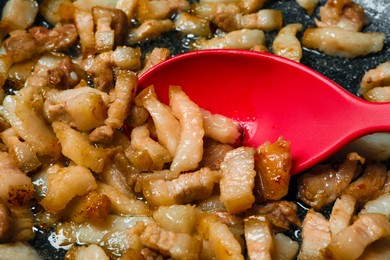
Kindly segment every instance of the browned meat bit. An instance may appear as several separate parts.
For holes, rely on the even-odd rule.
[[[364,162],[364,158],[355,153],[352,153],[347,155],[346,159],[336,171],[329,165],[320,165],[315,167],[309,172],[301,176],[298,181],[298,198],[315,209],[319,209],[335,201],[348,186],[354,177],[358,166],[358,162]]]
[[[60,51],[64,50],[68,48],[75,43],[78,36],[76,28],[74,24],[59,24],[51,30],[44,27],[37,26],[32,28],[27,32],[30,34],[38,41],[39,45],[43,46],[48,51]]]
[[[383,186],[385,182],[387,177],[387,173],[386,166],[382,164],[372,162],[368,164],[362,176],[348,186],[341,194],[347,194],[353,196],[356,200],[357,204],[361,206],[365,204],[369,200],[376,198],[376,197]]]
[[[278,200],[287,195],[290,177],[291,162],[290,143],[280,138],[274,143],[266,142],[259,147],[257,151],[257,159],[255,164],[255,168],[257,172],[255,190],[254,188],[254,193],[258,202],[270,200]]]
[[[6,39],[3,43],[4,48],[7,54],[12,55],[14,62],[18,62],[30,59],[30,58],[43,52],[45,47],[39,45],[38,40],[30,34],[23,30],[17,30],[10,33],[10,37]]]
[[[61,51],[73,45],[77,38],[77,34],[76,27],[71,24],[67,24],[63,25],[59,25],[52,29],[51,30],[44,27],[33,27],[27,32],[23,30],[17,30],[10,33],[10,37],[4,41],[3,45],[6,52],[13,56],[13,60],[15,63],[27,60],[44,52],[45,51]]]
[[[117,9],[113,9],[111,14],[112,18],[111,27],[113,28],[115,35],[115,39],[114,46],[118,46],[123,45],[127,35],[128,26],[128,22],[126,14],[121,10]]]
[[[212,170],[218,170],[220,169],[220,165],[224,158],[227,152],[228,152],[234,149],[235,148],[228,144],[223,144],[218,142],[211,139],[206,138],[204,144],[204,148],[202,161],[200,163],[199,167],[208,167]]]
[[[76,223],[81,223],[86,222],[101,225],[105,224],[111,209],[111,201],[106,195],[99,193],[95,191],[92,191],[87,194],[82,196],[77,197],[71,201],[64,212],[65,216]]]
[[[12,220],[11,219],[11,213],[9,209],[5,204],[1,203],[0,204],[0,241],[4,241],[3,240],[7,233],[10,228]]]
[[[85,72],[66,55],[59,63],[57,67],[48,71],[49,83],[52,85],[57,86],[62,89],[67,89],[75,87],[79,83],[81,79],[87,80],[87,76]]]
[[[272,225],[274,229],[279,230],[288,230],[292,223],[294,226],[301,227],[301,222],[297,214],[297,206],[295,203],[287,201],[278,201],[276,202],[271,202],[263,204],[256,204],[250,212],[256,215],[265,215],[268,219]]]
[[[390,171],[388,171],[387,174],[386,180],[380,192],[382,194],[390,194]]]

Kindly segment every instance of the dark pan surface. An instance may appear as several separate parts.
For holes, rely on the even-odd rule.
[[[381,52],[364,57],[354,59],[350,59],[335,57],[331,57],[314,50],[304,49],[304,53],[301,62],[331,79],[353,94],[357,95],[361,79],[366,71],[377,66],[381,63],[390,59],[390,0],[354,0],[364,7],[370,19],[370,24],[363,30],[382,32],[386,33],[385,46]],[[313,16],[309,16],[296,4],[295,0],[269,0],[263,8],[273,8],[282,10],[285,24],[298,22],[303,24],[305,28],[310,27],[314,27],[314,17],[318,17],[318,8]],[[187,38],[177,32],[170,32],[163,35],[160,39],[147,42],[141,46],[145,52],[150,50],[157,46],[169,48],[172,54],[177,54],[189,51],[189,44],[193,39]],[[50,241],[56,238],[49,232],[45,232],[37,230],[35,239],[30,242],[44,259],[63,259],[66,251],[62,249],[57,249],[52,246]],[[299,230],[291,230],[287,233],[294,239],[300,241]],[[291,186],[289,198],[295,199],[294,180],[293,178]],[[267,33],[267,43],[269,47],[276,33]],[[306,209],[302,206],[299,213],[302,218],[305,213]],[[5,0],[0,0],[0,11],[6,2]],[[37,24],[46,24],[40,18]],[[321,0],[320,5],[325,4],[326,0]],[[324,209],[325,215],[328,209]]]

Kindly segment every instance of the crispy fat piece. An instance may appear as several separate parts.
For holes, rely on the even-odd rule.
[[[58,140],[52,130],[41,117],[37,114],[32,106],[32,102],[25,101],[23,96],[16,95],[14,96],[8,96],[4,99],[3,104],[7,119],[20,137],[28,143],[35,153],[39,156],[45,156],[57,159],[60,154],[60,145],[58,144]]]
[[[108,157],[108,151],[103,148],[96,147],[89,142],[88,137],[77,131],[73,129],[65,123],[59,122],[54,122],[52,125],[55,133],[59,140],[61,144],[62,150],[63,155],[64,155],[79,165],[90,169],[95,172],[101,172],[103,169],[106,161]]]
[[[353,224],[341,231],[335,236],[327,247],[323,251],[325,256],[334,259],[356,259],[363,253],[365,248],[372,243],[382,238],[390,237],[390,223],[386,215],[375,213],[364,213],[359,215],[359,217]]]
[[[78,8],[75,9],[74,16],[75,23],[78,33],[79,33],[80,41],[82,52],[85,57],[91,54],[95,54],[95,46],[94,25],[92,13],[91,11],[82,10]]]
[[[95,244],[90,244],[92,245],[84,246],[72,246],[67,252],[65,256],[65,259],[90,259],[109,260],[109,258],[101,247]]]
[[[329,223],[322,214],[316,212],[311,208],[307,213],[303,222],[302,229],[302,243],[298,259],[305,260],[320,259],[324,259],[320,250],[326,247],[331,241],[331,237]]]
[[[319,0],[296,0],[297,4],[306,10],[309,15],[312,15],[317,6],[319,2]]]
[[[219,176],[217,172],[214,172],[207,168],[201,168],[199,171],[181,174],[178,178],[171,181],[155,180],[147,181],[143,182],[143,193],[150,206],[167,206],[177,204],[183,204],[208,198],[212,194],[214,183],[219,180]]]
[[[302,57],[302,48],[299,40],[296,36],[296,33],[302,30],[302,24],[296,23],[294,24],[289,24],[282,28],[278,33],[276,37],[273,42],[273,46],[272,49],[274,54],[299,62]]]
[[[266,41],[264,31],[257,29],[242,29],[240,30],[232,31],[226,34],[219,36],[214,37],[209,40],[205,38],[201,38],[193,43],[192,48],[196,50],[199,49],[211,49],[226,48],[249,49],[253,48],[255,46],[261,45],[265,45]]]
[[[169,231],[179,233],[186,233],[190,235],[193,233],[195,227],[196,221],[197,212],[195,207],[191,205],[187,204],[188,205],[182,205],[160,206],[153,214],[153,219],[163,228]]]
[[[139,27],[130,29],[127,36],[126,41],[126,45],[131,45],[139,43],[147,40],[152,39],[159,37],[162,33],[167,32],[173,29],[175,27],[174,26],[173,22],[169,19],[166,19],[162,20],[148,20],[141,24]]]
[[[389,61],[382,63],[375,68],[371,69],[365,73],[361,82],[359,92],[364,95],[367,92],[372,89],[376,87],[383,87],[390,86],[390,59]],[[371,101],[375,101],[377,100],[373,100]]]
[[[290,149],[290,143],[282,138],[280,138],[274,143],[266,142],[257,149],[257,159],[255,164],[255,168],[258,174],[257,177],[257,185],[255,192],[258,201],[273,200],[278,200],[287,195],[289,186],[291,165],[292,163]]]
[[[149,223],[146,227],[140,237],[141,243],[150,248],[155,249],[163,255],[172,257],[175,259],[184,259],[193,260],[198,259],[198,255],[201,249],[201,241],[197,238],[188,234],[184,233],[177,233],[169,231],[159,227],[157,223]]]
[[[180,12],[175,16],[174,21],[174,23],[175,29],[182,32],[186,34],[191,34],[203,37],[211,36],[210,21],[208,20],[189,13],[187,12]]]
[[[133,198],[129,198],[127,197],[117,189],[109,185],[99,182],[98,184],[97,192],[106,196],[110,199],[111,203],[111,211],[116,214],[133,215],[133,216],[140,215],[146,216],[149,215],[149,209],[147,205],[143,201]]]
[[[211,249],[213,250],[215,255],[215,259],[240,260],[244,259],[242,252],[241,245],[230,230],[227,225],[219,221],[217,217],[213,215],[206,213],[202,213],[199,217],[198,225],[197,229],[199,234],[209,241]]]
[[[0,152],[0,199],[10,206],[19,206],[26,205],[32,197],[34,193],[34,186],[33,186],[30,178],[26,175],[18,168],[16,163],[13,159],[8,153],[4,152]]]
[[[21,141],[15,130],[12,127],[7,129],[0,133],[0,137],[4,144],[7,145],[9,153],[14,160],[22,171],[27,173],[34,170],[38,168],[41,164],[36,154],[33,150],[30,145],[25,142]]]
[[[168,150],[159,143],[154,140],[150,137],[150,132],[146,125],[142,125],[133,129],[131,133],[131,145],[135,151],[144,151],[148,153],[153,162],[153,163],[150,167],[151,170],[162,170],[165,163],[168,163],[172,161],[172,157]]]
[[[66,206],[70,201],[73,197],[83,195],[97,188],[97,184],[93,175],[91,171],[81,166],[68,166],[70,167],[61,168],[53,174],[49,174],[48,177],[47,193],[45,197],[40,203],[47,211],[53,213],[57,213],[66,207]],[[63,187],[60,189],[57,187]]]
[[[214,22],[217,26],[223,30],[228,32],[243,29],[257,29],[265,31],[272,31],[280,29],[283,25],[283,19],[282,14],[280,10],[272,9],[260,9],[257,13],[245,14],[240,13],[233,16],[226,14],[217,14],[215,17]]]
[[[351,0],[328,0],[326,4],[320,7],[320,13],[321,21],[315,19],[316,27],[337,27],[348,30],[355,31],[362,31],[363,27],[367,25],[369,21],[367,16],[363,7]]]
[[[343,190],[342,194],[346,194],[351,196],[356,199],[357,205],[361,206],[370,200],[375,199],[378,194],[383,186],[386,180],[387,176],[387,170],[385,165],[373,162],[370,162],[362,175],[356,180],[350,184]]]
[[[154,66],[169,58],[170,54],[170,50],[166,48],[157,48],[157,47],[153,49],[151,53],[146,54],[144,67],[143,67],[141,71],[138,72],[138,75],[141,75],[148,70]]]
[[[273,259],[278,260],[292,260],[296,259],[299,250],[299,246],[298,242],[293,240],[289,237],[285,235],[282,233],[277,233],[274,237],[275,250],[274,252]]]
[[[233,144],[237,143],[238,140],[241,136],[241,128],[239,123],[230,118],[217,114],[213,114],[207,110],[201,109],[202,114],[203,118],[203,125],[205,133],[205,136],[209,137],[213,139],[222,143]]]
[[[170,86],[169,92],[170,106],[174,114],[179,120],[181,128],[180,139],[177,149],[170,168],[173,171],[180,171],[178,172],[193,170],[197,168],[199,163],[202,159],[203,153],[203,136],[204,138],[203,119],[200,108],[184,93],[180,87],[174,86]]]
[[[333,239],[339,232],[348,227],[352,219],[353,215],[355,211],[355,206],[356,202],[355,198],[349,195],[343,195],[335,201],[329,220],[331,234]]]
[[[151,19],[158,20],[167,19],[175,12],[180,11],[178,10],[186,11],[190,9],[190,3],[186,0],[138,0],[138,7],[137,11],[138,19],[141,23]]]
[[[367,33],[351,31],[335,27],[327,27],[325,28],[309,28],[305,30],[302,40],[303,47],[317,49],[329,55],[350,58],[350,59],[367,55],[371,53],[377,53],[383,49],[385,35],[380,32],[365,32]]]
[[[180,134],[181,126],[179,120],[174,116],[172,111],[170,107],[166,105],[159,101],[154,89],[153,86],[150,86],[141,91],[135,98],[135,103],[136,105],[145,107],[148,111],[153,120],[156,130],[158,140],[169,152],[171,156],[175,156],[177,148],[179,144],[180,138]]]
[[[224,160],[221,164],[222,176],[220,182],[220,186],[221,200],[230,214],[234,214],[242,212],[250,208],[255,201],[255,198],[253,194],[253,190],[255,183],[256,172],[254,169],[254,156],[256,152],[255,148],[243,147],[238,148],[228,152],[225,156]]]
[[[69,220],[78,223],[90,223],[103,226],[106,222],[111,209],[111,201],[107,196],[96,191],[93,190],[82,196],[78,196],[72,199],[65,209],[62,214],[66,215]]]
[[[245,239],[247,247],[249,259],[257,259],[272,260],[272,254],[274,249],[273,232],[271,228],[270,224],[266,216],[262,215],[257,216],[250,216],[244,220],[245,226]]]

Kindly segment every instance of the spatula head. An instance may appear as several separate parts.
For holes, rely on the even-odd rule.
[[[244,130],[243,145],[256,147],[268,140],[274,143],[280,136],[291,142],[291,146],[293,162],[292,174],[300,172],[310,167],[324,159],[346,143],[345,138],[345,124],[338,124],[343,120],[348,120],[351,115],[342,115],[344,110],[354,105],[356,98],[328,79],[304,65],[270,54],[251,51],[233,50],[206,50],[187,53],[174,57],[154,67],[139,78],[139,86],[143,88],[153,84],[159,97],[163,102],[168,103],[168,89],[171,84],[181,86],[188,96],[201,107],[215,113],[221,114],[234,119],[241,123]]]

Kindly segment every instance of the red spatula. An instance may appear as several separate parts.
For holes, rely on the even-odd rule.
[[[159,97],[163,102],[168,103],[168,91],[169,85],[180,85],[187,95],[201,107],[215,113],[221,114],[236,120],[241,124],[244,130],[243,145],[256,147],[268,140],[274,142],[280,136],[291,142],[291,149],[293,161],[292,174],[296,174],[305,170],[327,158],[344,145],[353,140],[368,133],[390,131],[390,103],[371,103],[354,96],[329,79],[303,65],[271,54],[238,50],[205,50],[178,55],[159,64],[142,75],[139,79],[139,86],[143,88],[153,84]]]

